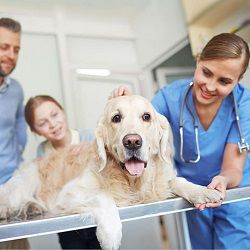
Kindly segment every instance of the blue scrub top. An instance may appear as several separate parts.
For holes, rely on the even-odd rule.
[[[165,116],[169,120],[173,133],[175,152],[174,159],[178,174],[179,175],[194,183],[206,186],[211,182],[212,178],[220,173],[223,157],[224,150],[227,143],[232,143],[237,144],[240,140],[240,138],[235,116],[233,100],[231,95],[225,97],[215,118],[208,130],[204,130],[195,111],[192,93],[192,91],[189,92],[187,99],[194,114],[198,122],[199,140],[200,151],[201,157],[199,163],[183,163],[180,158],[180,143],[179,124],[181,105],[184,98],[184,93],[188,86],[191,80],[179,80],[172,83],[159,90],[155,97],[153,98],[152,103],[158,112]],[[250,90],[239,84],[237,84],[233,91],[234,91],[238,108],[243,135],[248,143],[250,143]],[[193,119],[185,104],[183,115],[183,130],[184,136],[183,153],[184,159],[196,159],[197,153],[196,155],[195,136]],[[250,183],[250,166],[249,157],[247,157],[244,168],[243,179],[240,186],[249,185]]]

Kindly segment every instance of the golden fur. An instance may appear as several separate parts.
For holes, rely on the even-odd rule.
[[[121,224],[116,206],[124,206],[161,200],[178,195],[183,197],[192,203],[218,202],[221,198],[219,192],[187,182],[185,179],[177,177],[172,162],[172,142],[170,126],[165,118],[156,112],[149,101],[139,96],[124,96],[110,100],[105,107],[104,114],[99,123],[96,130],[96,140],[92,143],[87,143],[81,152],[77,156],[68,149],[62,150],[32,164],[25,164],[18,170],[10,181],[0,187],[0,194],[1,206],[14,210],[20,209],[23,205],[33,203],[40,205],[44,210],[54,214],[80,212],[92,212],[97,224],[97,236],[103,249],[119,249],[121,238]],[[12,190],[11,197],[5,194]],[[112,229],[109,224],[113,224]]]

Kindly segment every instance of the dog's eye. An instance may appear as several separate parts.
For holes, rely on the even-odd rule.
[[[121,116],[120,114],[116,114],[116,115],[112,117],[112,122],[115,123],[119,123],[120,122],[122,117]]]
[[[143,121],[150,121],[151,117],[152,116],[148,113],[144,113],[142,117]]]

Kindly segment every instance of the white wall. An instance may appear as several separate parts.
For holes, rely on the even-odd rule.
[[[68,46],[67,48],[68,54],[68,60],[69,64],[79,67],[106,68],[110,69],[114,72],[137,72],[139,69],[136,56],[135,49],[135,42],[133,39],[111,38],[90,37],[74,36],[67,36],[66,42]]]
[[[176,45],[180,41],[184,39],[187,35],[187,31],[185,22],[184,15],[182,8],[181,1],[177,0],[153,0],[144,10],[144,11],[137,16],[134,22],[134,28],[136,35],[136,45],[139,64],[143,67],[145,67],[153,63],[156,59]]]
[[[133,25],[136,36],[136,47],[139,65],[141,66],[143,70],[141,76],[142,79],[141,84],[143,85],[142,90],[143,95],[150,99],[152,98],[156,89],[151,71],[155,67],[168,57],[171,53],[173,49],[185,40],[187,36],[187,32],[181,0],[154,0],[149,3],[142,12],[139,13],[133,22]]]

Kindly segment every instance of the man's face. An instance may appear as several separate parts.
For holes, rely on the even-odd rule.
[[[19,53],[20,47],[20,33],[15,33],[5,28],[1,27],[0,28],[0,78],[2,78],[9,75],[14,69],[16,65]]]

